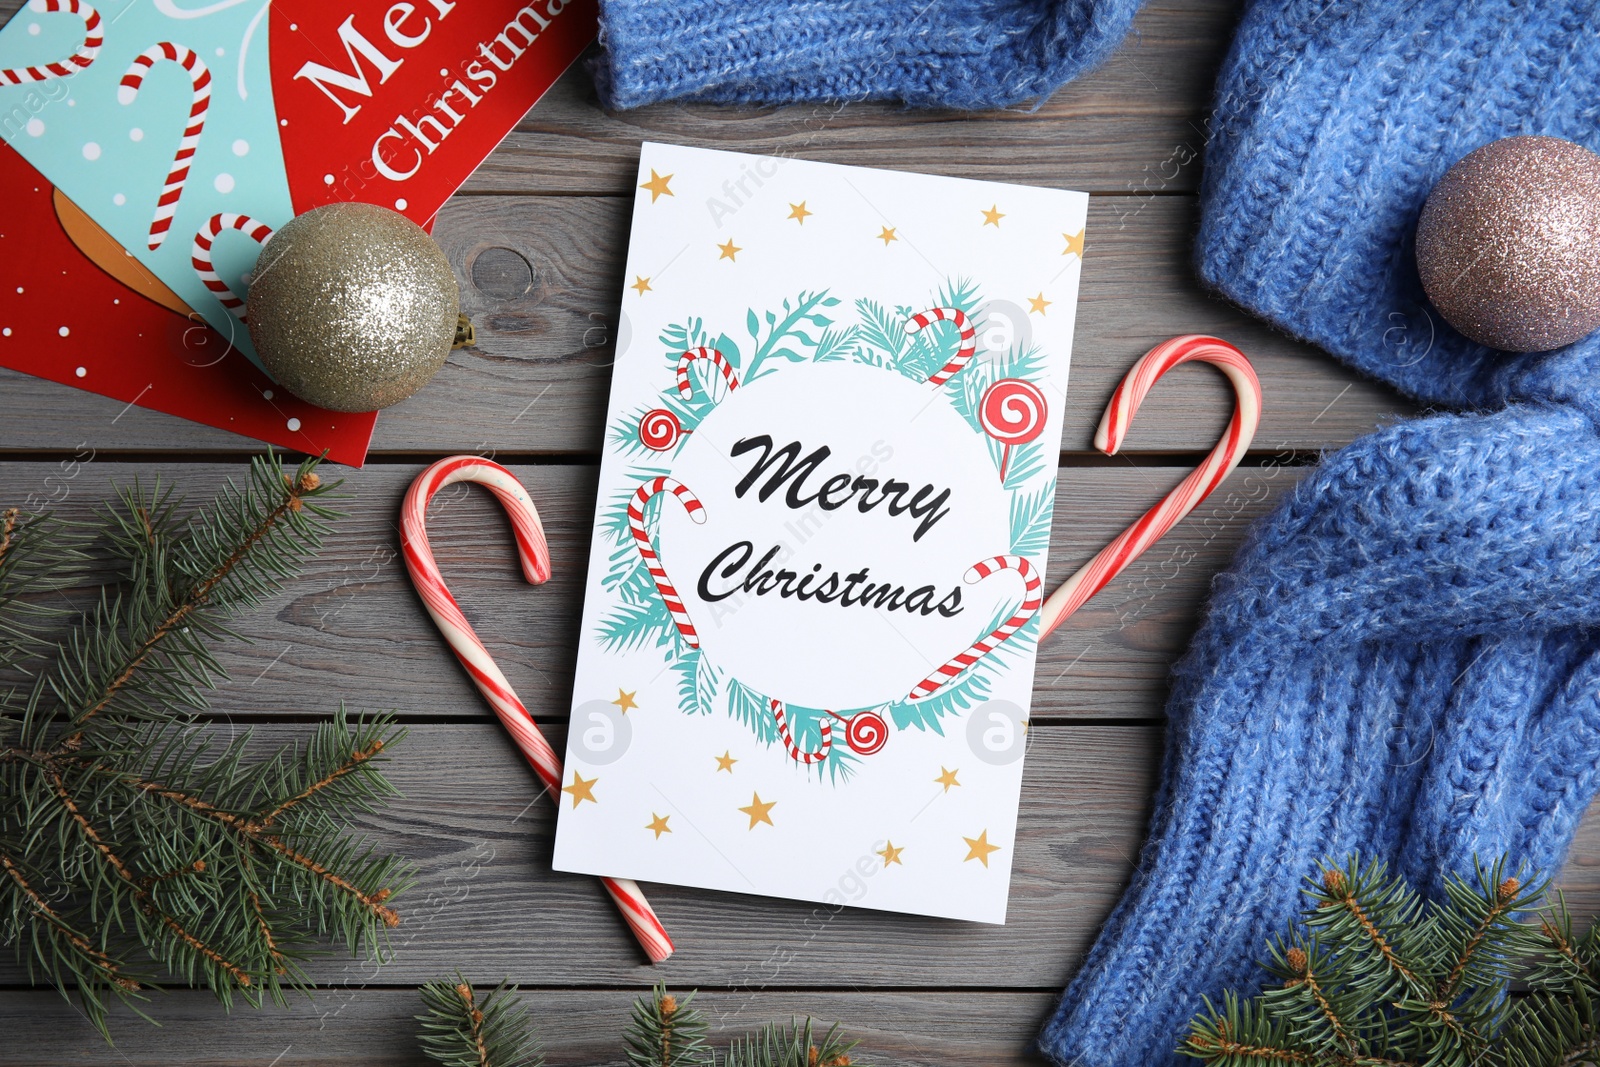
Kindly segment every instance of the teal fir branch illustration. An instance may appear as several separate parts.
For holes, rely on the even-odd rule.
[[[662,509],[676,504],[654,500],[676,492],[695,520],[699,501],[670,478],[673,458],[702,422],[737,390],[801,363],[849,362],[895,372],[918,383],[931,382],[951,408],[984,442],[1010,504],[1008,557],[1038,560],[1048,547],[1055,488],[1053,452],[1041,437],[1047,404],[1037,384],[1047,373],[1043,351],[1026,341],[974,357],[976,329],[982,324],[983,302],[976,284],[959,278],[944,283],[921,308],[859,299],[849,305],[826,290],[802,292],[769,309],[747,309],[741,338],[713,332],[699,316],[666,326],[657,337],[670,378],[656,398],[624,412],[607,430],[608,448],[631,463],[600,509],[599,526],[612,547],[600,582],[613,603],[598,624],[596,637],[610,651],[657,648],[674,677],[680,711],[686,715],[724,714],[746,726],[763,745],[784,744],[793,758],[833,782],[850,776],[860,757],[881,748],[888,726],[943,732],[942,720],[987,700],[997,678],[1036,641],[1038,618],[1017,619],[1015,599],[998,611],[979,634],[1002,635],[969,665],[935,688],[885,706],[850,713],[789,705],[746,684],[717,665],[700,647],[683,606],[654,554],[654,531]],[[1009,436],[1006,420],[1026,420],[1025,434]],[[849,745],[830,744],[830,734],[848,730]]]

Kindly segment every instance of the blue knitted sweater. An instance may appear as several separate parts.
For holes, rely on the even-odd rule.
[[[1418,212],[1432,184],[1467,151],[1508,134],[1552,134],[1600,148],[1600,51],[1595,2],[1474,0],[1256,0],[1249,5],[1219,80],[1196,253],[1201,279],[1235,302],[1432,406],[1470,410],[1407,421],[1372,434],[1324,460],[1253,533],[1216,587],[1202,627],[1174,676],[1163,781],[1136,874],[1040,1040],[1059,1065],[1138,1067],[1168,1063],[1203,995],[1256,988],[1265,941],[1300,909],[1299,884],[1319,860],[1361,850],[1437,893],[1442,871],[1469,872],[1475,855],[1510,854],[1549,871],[1557,867],[1600,780],[1600,347],[1594,338],[1555,352],[1516,357],[1481,348],[1456,333],[1426,305],[1411,247]]]
[[[915,105],[972,109],[1002,106],[1045,95],[1103,60],[1124,37],[1141,0],[664,0],[601,0],[601,54],[591,68],[603,104],[621,110],[681,96],[716,102],[777,104],[807,101],[894,99]]]

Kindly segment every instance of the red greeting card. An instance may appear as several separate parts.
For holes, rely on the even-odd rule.
[[[363,201],[393,208],[423,225],[595,36],[595,0],[347,0],[329,5],[300,0],[34,0],[0,34],[0,184],[0,248],[0,365],[349,463],[361,463],[375,418],[323,412],[288,397],[259,368],[246,328],[248,275],[264,241],[292,216],[334,201]]]

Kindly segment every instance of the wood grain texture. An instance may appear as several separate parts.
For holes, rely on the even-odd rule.
[[[441,213],[435,233],[462,285],[463,310],[476,322],[478,345],[452,353],[446,367],[420,393],[380,415],[373,443],[375,453],[599,453],[617,335],[630,200],[611,197],[495,197],[455,198]],[[1357,377],[1317,350],[1289,339],[1198,289],[1190,263],[1190,236],[1198,221],[1193,197],[1166,197],[1143,202],[1111,197],[1092,200],[1063,445],[1069,453],[1088,453],[1099,416],[1123,373],[1151,346],[1178,333],[1213,333],[1235,342],[1250,355],[1262,379],[1266,405],[1255,452],[1335,448],[1411,407],[1389,389]],[[258,452],[259,444],[239,436],[4,370],[0,375],[0,450],[60,449]],[[1234,402],[1220,375],[1206,367],[1186,365],[1162,382],[1142,408],[1127,445],[1131,454],[1209,450],[1226,423]],[[935,289],[942,280],[931,273],[907,280],[916,292]],[[653,345],[652,338],[632,337],[631,345]]]
[[[69,1064],[123,1067],[422,1067],[429,1063],[416,1048],[414,1015],[422,1009],[414,990],[373,988],[352,996],[323,995],[314,1002],[296,1001],[287,1009],[237,1010],[225,1017],[210,996],[185,990],[159,999],[154,1009],[165,1029],[154,1029],[119,1013],[114,1022],[117,1048],[109,1049],[75,1011],[51,992],[9,993],[0,998],[0,1056],[10,1067],[62,1067]],[[1044,1064],[1026,1048],[1055,1000],[1050,993],[960,993],[958,1012],[945,995],[916,992],[767,992],[748,994],[708,991],[697,997],[720,1044],[764,1022],[809,1015],[824,1025],[840,1020],[860,1044],[856,1063],[910,1067],[1015,1067]],[[624,1067],[620,1036],[636,994],[622,991],[538,990],[522,994],[533,1012],[550,1067]],[[501,976],[470,969],[468,978],[491,987]]]
[[[328,711],[342,700],[356,706],[488,722],[489,713],[425,615],[400,561],[394,525],[403,493],[422,465],[392,464],[347,474],[338,533],[299,579],[236,626],[249,643],[224,645],[219,659],[233,676],[213,701],[218,710],[239,718]],[[1040,720],[1086,716],[1148,718],[1160,714],[1167,673],[1196,623],[1210,577],[1227,562],[1248,524],[1304,473],[1304,467],[1242,468],[1189,518],[1040,646],[1033,711]],[[461,484],[442,491],[430,513],[430,540],[452,590],[532,712],[542,719],[565,719],[570,705],[576,638],[595,505],[596,469],[588,466],[513,466],[540,509],[551,546],[555,577],[537,589],[521,582],[507,525],[488,492]],[[1060,468],[1049,580],[1057,583],[1182,478],[1180,467]],[[160,477],[198,504],[245,468],[226,464],[131,464],[104,462],[0,464],[0,506],[56,504],[63,517],[83,517],[117,485]]]

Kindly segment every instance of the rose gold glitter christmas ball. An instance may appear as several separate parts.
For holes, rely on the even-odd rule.
[[[1416,238],[1416,261],[1426,293],[1443,317],[1465,336],[1484,345],[1513,352],[1544,351],[1577,341],[1600,327],[1600,156],[1568,140],[1518,135],[1477,148],[1451,167],[1430,193],[1419,219]]]

